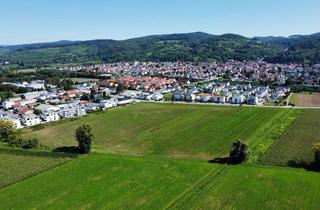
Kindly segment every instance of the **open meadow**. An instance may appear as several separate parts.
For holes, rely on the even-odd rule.
[[[169,104],[140,103],[124,107],[120,107],[102,112],[89,115],[81,119],[48,125],[46,128],[27,132],[23,135],[27,138],[34,137],[39,139],[41,143],[53,148],[66,145],[75,145],[74,131],[80,124],[90,124],[93,128],[93,132],[96,137],[94,147],[95,151],[117,154],[136,155],[140,156],[147,155],[159,155],[193,157],[205,159],[207,160],[214,157],[227,155],[230,150],[233,140],[240,139],[251,145],[252,157],[256,159],[270,146],[275,139],[279,138],[282,132],[291,125],[293,121],[300,111],[287,109],[235,107],[209,106]]]
[[[300,109],[237,107],[171,104],[140,103],[101,112],[94,113],[81,118],[61,121],[23,130],[22,135],[26,137],[34,137],[39,139],[42,145],[47,146],[52,150],[57,147],[76,145],[74,131],[79,125],[90,124],[96,137],[92,154],[78,156],[73,158],[59,153],[0,148],[0,174],[2,189],[0,187],[0,209],[153,209],[317,209],[320,192],[319,174],[302,169],[275,166],[287,166],[291,160],[311,161],[313,156],[312,144],[320,139],[319,133],[320,127],[320,109]],[[211,163],[213,158],[227,156],[233,141],[239,138],[248,143],[250,151],[249,163],[238,165],[230,165]]]
[[[213,164],[198,160],[186,160],[167,158],[149,158],[114,156],[99,154],[91,154],[86,157],[76,159],[60,167],[41,174],[19,183],[0,190],[0,209],[196,209],[317,209],[320,195],[320,185],[318,174],[296,169],[278,168],[255,166],[249,164],[241,166],[228,166]]]

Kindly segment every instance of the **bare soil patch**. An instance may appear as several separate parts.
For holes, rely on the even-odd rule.
[[[320,94],[318,93],[314,93],[316,94],[298,94],[297,97],[297,106],[306,107],[320,107]]]

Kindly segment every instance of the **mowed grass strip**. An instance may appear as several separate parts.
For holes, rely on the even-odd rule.
[[[36,151],[32,151],[15,149],[0,147],[0,189],[14,183],[20,181],[24,179],[55,167],[64,163],[72,159],[63,154],[46,152]]]
[[[208,164],[207,162],[195,160],[177,160],[162,158],[149,158],[149,159],[134,157],[115,156],[100,154],[91,154],[72,161],[58,168],[53,169],[19,183],[0,190],[0,209],[161,209],[173,201],[178,197],[185,194],[191,188],[203,177],[208,176],[216,170],[224,166]]]
[[[282,135],[280,139],[273,144],[268,152],[263,155],[261,159],[261,163],[267,164],[287,166],[292,164],[302,162],[308,162],[313,161],[314,156],[314,152],[312,148],[312,145],[317,142],[320,142],[320,109],[305,109],[299,117],[297,117],[292,126]]]
[[[74,131],[80,124],[90,124],[96,137],[94,145],[94,149],[98,151],[117,154],[136,155],[161,155],[191,157],[207,159],[222,155],[226,155],[229,151],[233,141],[239,138],[251,144],[258,140],[258,136],[266,135],[274,132],[273,126],[280,118],[285,119],[290,118],[295,110],[282,109],[262,108],[206,106],[193,105],[141,103],[124,107],[120,107],[97,114],[91,114],[81,119],[53,125],[43,129],[24,134],[26,138],[33,137],[40,139],[41,143],[53,147],[68,145],[75,145],[74,135]]]
[[[280,167],[268,167],[249,165],[242,165],[240,166],[230,166],[217,173],[213,173],[196,186],[187,194],[170,205],[167,209],[248,209],[301,209],[319,209],[320,185],[319,178],[319,174],[297,169],[284,168]]]

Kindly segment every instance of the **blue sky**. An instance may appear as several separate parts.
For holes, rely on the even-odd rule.
[[[320,0],[0,0],[0,44],[7,44],[28,43],[62,40],[114,39],[123,39],[153,34],[178,33],[201,31],[214,34],[235,33],[250,37],[262,35],[280,35],[285,36],[295,34],[310,34],[320,31]]]

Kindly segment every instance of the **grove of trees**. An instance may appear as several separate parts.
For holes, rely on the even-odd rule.
[[[7,121],[0,121],[0,142],[1,142],[8,145],[12,147],[19,147],[25,149],[30,149],[35,148],[39,146],[38,140],[36,138],[28,139],[24,139],[20,138],[18,133],[11,122]]]

